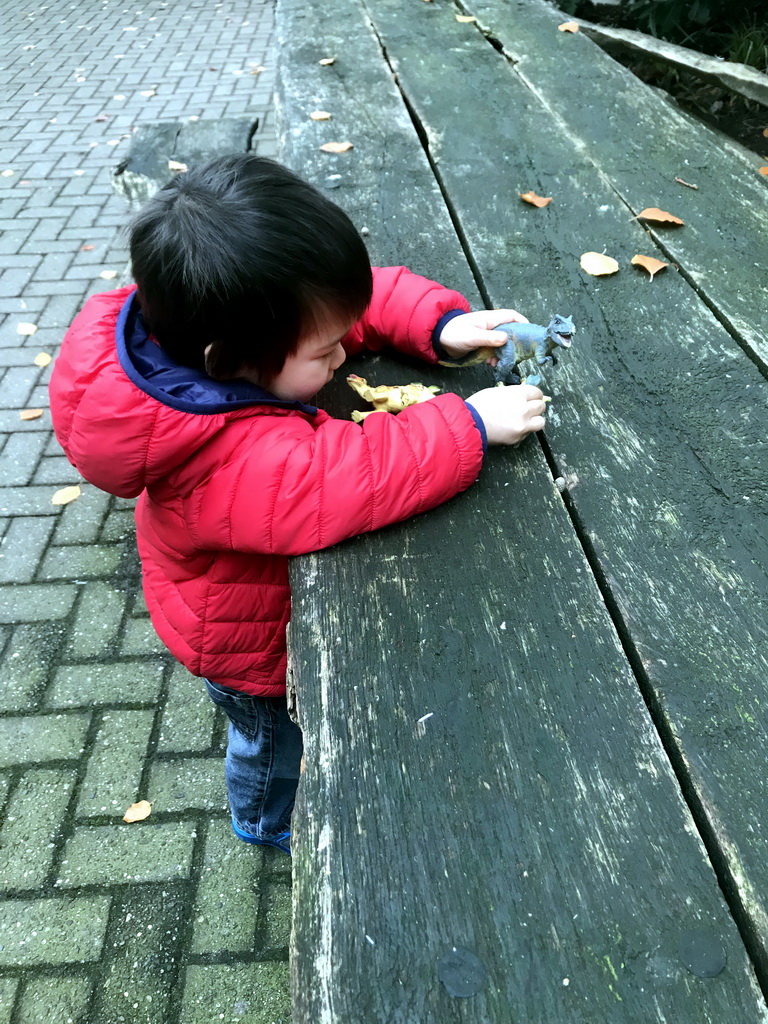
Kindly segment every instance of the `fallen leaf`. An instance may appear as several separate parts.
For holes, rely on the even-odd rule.
[[[29,421],[37,419],[41,417],[43,413],[43,409],[26,409],[20,411],[19,416],[20,420],[25,421]]]
[[[266,70],[265,66],[259,66],[249,72],[252,75],[259,75]]]
[[[188,164],[172,160],[168,160],[168,169],[172,171],[177,172],[183,173],[188,171]]]
[[[55,505],[66,505],[78,498],[81,494],[81,488],[77,485],[72,485],[60,489],[55,492],[51,499],[51,503]]]
[[[49,353],[42,352],[37,355],[33,360],[34,364],[40,367],[45,367],[49,365],[52,361],[52,357]]]
[[[646,208],[638,214],[636,219],[643,219],[658,223],[669,223],[679,225],[683,225],[684,221],[677,217],[669,213],[658,208]]]
[[[11,169],[6,169],[2,171],[2,176],[4,177],[8,177],[12,176],[15,172]]]
[[[668,263],[661,261],[656,258],[637,254],[631,260],[631,264],[644,268],[649,273],[651,281],[654,275],[668,266]]]
[[[82,246],[81,247],[80,251],[91,251],[95,249],[95,245],[93,245],[86,244]]]
[[[321,151],[332,153],[343,153],[348,151],[353,148],[353,144],[347,141],[345,142],[331,142],[324,144],[319,147]]]
[[[768,137],[768,128],[767,126],[764,130],[763,128],[762,134],[764,137]]]
[[[126,811],[123,817],[123,821],[130,823],[146,819],[151,813],[152,806],[149,801],[143,800],[131,805]]]
[[[539,208],[546,206],[553,201],[551,196],[547,198],[539,196],[532,190],[525,193],[519,193],[520,198],[527,203]]]
[[[326,111],[317,110],[309,114],[310,118],[316,121],[329,120],[332,116],[332,114]]]
[[[106,270],[99,273],[99,277],[103,279],[108,280],[114,279],[117,275],[117,272],[113,270]]]
[[[144,97],[150,97],[156,95],[156,90],[150,89],[151,90],[147,90],[141,91],[140,95]]]
[[[602,276],[614,274],[619,270],[619,265],[616,260],[604,254],[593,252],[585,252],[580,259],[580,265],[584,271],[593,276]]]
[[[337,57],[333,56],[334,57],[324,58],[319,60],[319,64],[325,66],[329,66],[336,62]]]
[[[768,175],[768,166],[764,166],[759,169],[759,173],[762,175]]]
[[[105,122],[109,120],[111,115],[106,114],[101,114],[95,117],[95,122]]]
[[[457,15],[455,17],[457,22],[464,23],[471,23],[476,22],[477,18],[473,16]]]
[[[569,21],[564,23],[563,23],[558,26],[558,31],[563,32],[575,33],[579,31],[579,24],[574,21]]]
[[[25,322],[21,322],[17,324],[17,334],[23,336],[31,336],[35,334],[37,330],[37,325]]]

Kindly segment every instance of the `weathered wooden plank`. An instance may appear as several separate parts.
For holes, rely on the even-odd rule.
[[[764,961],[768,942],[768,838],[761,824],[768,809],[765,787],[767,739],[765,718],[768,509],[764,482],[767,465],[768,395],[765,379],[680,275],[669,269],[650,283],[626,264],[635,251],[658,255],[583,146],[574,149],[562,163],[562,137],[549,120],[549,104],[469,25],[458,25],[446,9],[423,17],[420,6],[403,11],[393,0],[370,0],[369,11],[427,138],[439,141],[432,153],[488,292],[496,303],[506,300],[513,282],[518,309],[573,314],[581,331],[558,376],[547,436],[559,474],[569,483],[567,500],[617,604],[637,656],[636,667],[692,785],[692,796],[718,845]],[[624,269],[612,279],[590,279],[578,267],[580,252],[602,248],[624,259]],[[558,200],[542,211],[514,202],[517,192],[530,188]],[[485,100],[470,119],[457,117],[468,85]],[[604,54],[591,67],[599,81]],[[445,70],[440,53],[451,53],[450,68]]]
[[[768,342],[762,316],[768,304],[765,267],[768,254],[768,181],[757,173],[762,161],[724,136],[684,115],[676,106],[611,58],[583,33],[571,34],[556,31],[562,15],[541,0],[472,0],[467,5],[481,27],[493,37],[515,63],[515,69],[557,120],[560,151],[555,167],[565,171],[574,150],[586,153],[634,216],[647,207],[662,207],[686,221],[685,229],[676,232],[649,226],[653,238],[687,275],[722,320],[768,370]],[[676,176],[699,186],[697,192],[675,183]]]
[[[617,44],[621,46],[706,79],[747,98],[768,106],[768,76],[752,66],[706,55],[690,48],[671,43],[639,31],[608,27],[586,21],[580,18],[577,23],[589,37],[602,44]]]
[[[294,819],[294,1015],[299,1022],[557,1021],[562,1022],[767,1019],[744,951],[572,529],[534,441],[515,452],[493,451],[481,480],[469,493],[415,521],[295,562],[291,658],[308,756]],[[424,161],[357,4],[341,0],[331,21],[320,3],[282,1],[278,9],[285,160],[321,185],[328,175],[314,126],[300,119],[314,107],[334,111],[334,137],[350,137],[356,148],[330,165],[344,176],[336,197],[369,231],[377,259],[406,263],[451,285],[460,256],[435,189],[427,185],[417,204],[397,191],[397,180],[428,182]],[[728,968],[708,981],[689,972],[680,960],[691,931],[706,933],[711,950],[727,950]],[[457,997],[455,947],[471,949],[487,971],[476,996]],[[475,142],[455,150],[470,176]],[[406,254],[413,234],[424,241],[419,263]],[[322,404],[338,412],[347,404],[338,393]],[[472,381],[438,369],[431,380]],[[317,58],[337,54],[337,64],[320,69]],[[389,170],[386,188],[379,178],[379,165]],[[487,203],[496,193],[480,182]]]
[[[152,196],[180,171],[171,169],[171,164],[192,166],[225,154],[246,152],[258,121],[252,117],[245,117],[206,119],[193,122],[187,120],[164,122],[138,126],[133,133],[128,154],[116,167],[113,177],[113,188],[132,202],[140,203]]]

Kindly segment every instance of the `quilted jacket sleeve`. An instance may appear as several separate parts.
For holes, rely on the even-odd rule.
[[[469,303],[460,293],[411,272],[403,266],[382,268],[373,268],[373,297],[366,312],[344,339],[344,348],[351,354],[355,354],[364,348],[376,350],[388,345],[404,353],[434,363],[438,360],[432,345],[432,332],[443,315],[452,310],[470,311]]]
[[[470,486],[478,476],[482,461],[482,438],[464,401],[449,393],[405,410],[399,416],[373,415],[361,425],[332,418],[321,412],[313,423],[301,417],[258,417],[224,465],[216,466],[207,483],[197,484],[183,501],[182,513],[197,548],[294,555],[325,548],[352,536],[394,523],[436,506]]]

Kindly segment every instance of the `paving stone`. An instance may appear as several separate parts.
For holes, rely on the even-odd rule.
[[[121,649],[121,653],[128,656],[132,655],[161,654],[166,652],[165,646],[160,639],[148,619],[137,619],[127,621],[125,629],[123,643]]]
[[[82,546],[51,547],[48,551],[38,574],[40,579],[56,579],[70,577],[81,578],[85,577],[108,576],[114,572],[120,560],[121,550],[117,545],[88,545]]]
[[[81,544],[89,544],[98,541],[111,499],[110,495],[93,486],[81,483],[81,496],[75,501],[63,507],[56,529],[55,539],[56,545]]]
[[[262,952],[271,949],[283,949],[287,951],[290,942],[292,909],[292,896],[290,882],[290,878],[283,878],[268,882],[263,898],[264,906],[264,920],[260,936],[261,942],[260,948]],[[284,859],[289,859],[283,854]]]
[[[12,765],[77,759],[82,753],[84,740],[89,721],[89,715],[48,714],[50,715],[4,718],[0,719],[0,768]]]
[[[94,581],[81,586],[81,595],[65,654],[69,658],[97,657],[113,650],[120,630],[125,609],[126,595],[105,581]]]
[[[52,839],[59,831],[68,805],[75,779],[75,770],[31,769],[23,774],[7,806],[0,835],[0,886],[5,890],[31,889],[44,884],[55,851]]]
[[[38,464],[31,479],[33,484],[47,484],[63,486],[70,482],[73,472],[73,467],[65,456],[59,454],[54,456],[43,457]],[[8,481],[12,484],[16,481]]]
[[[18,516],[12,519],[0,546],[0,583],[18,582],[23,583],[32,581],[56,522],[49,517]]]
[[[7,900],[0,903],[0,966],[27,966],[45,964],[85,963],[100,958],[111,898],[107,894],[69,898],[45,898],[34,900]]]
[[[0,808],[2,808],[4,804],[11,785],[12,779],[9,774],[0,774]]]
[[[134,598],[134,602],[130,613],[132,617],[148,616],[149,612],[147,607],[145,598],[142,590],[138,589],[135,594]]]
[[[250,1024],[291,1024],[291,1013],[288,965],[281,963],[245,963],[241,964],[219,964],[187,967],[185,974],[184,992],[179,1024],[208,1024],[217,1020],[228,1022],[246,1021]]]
[[[51,486],[31,486],[21,487],[0,487],[0,514],[11,515],[58,515],[61,507],[52,505],[51,500],[54,490]],[[77,479],[74,469],[72,483]]]
[[[122,818],[125,810],[139,798],[138,789],[154,719],[154,711],[120,709],[105,712],[88,763],[87,772],[80,791],[77,814],[84,817],[108,814]]]
[[[193,676],[181,665],[176,665],[171,676],[166,704],[162,717],[158,748],[158,752],[191,752],[210,749],[215,717],[215,706],[208,696],[201,679]]]
[[[182,811],[190,808],[206,810],[227,811],[228,805],[225,788],[223,759],[219,757],[209,758],[191,758],[156,761],[151,772],[147,799],[163,811]]]
[[[25,987],[17,1020],[18,1024],[78,1024],[85,1021],[93,986],[89,977],[76,975],[70,967],[67,976],[46,974],[30,977]]]
[[[99,537],[94,539],[108,544],[115,541],[123,541],[136,536],[136,528],[133,518],[133,513],[125,509],[117,509],[108,515],[104,521]]]
[[[59,708],[100,704],[129,703],[154,703],[158,698],[162,683],[163,663],[154,659],[150,660],[97,664],[77,664],[61,666],[57,671],[51,689],[45,701],[50,707]]]
[[[105,942],[109,965],[97,992],[92,1021],[103,1024],[167,1024],[169,1003],[176,980],[176,965],[188,911],[183,898],[175,889],[153,887],[142,890],[134,887],[122,895],[115,905],[110,931]]]
[[[103,885],[118,883],[168,881],[185,878],[189,875],[196,832],[193,822],[176,822],[152,823],[140,823],[99,826],[82,826],[76,829],[66,845],[56,885],[65,888],[74,886]]]
[[[56,657],[64,632],[63,627],[58,623],[40,622],[19,625],[15,628],[3,653],[0,669],[3,684],[0,688],[0,711],[27,711],[30,705],[42,690],[47,680],[52,661]]]
[[[264,848],[250,846],[234,837],[229,821],[212,821],[209,826],[194,915],[194,934],[191,951],[199,954],[224,952],[253,952],[258,908],[257,880],[264,863]]]
[[[18,432],[11,435],[4,447],[0,459],[0,477],[7,486],[24,485],[31,481],[38,461],[46,442],[45,434],[37,433]]]
[[[6,370],[0,382],[0,406],[21,409],[26,407],[28,398],[40,375],[40,369],[32,363],[34,357],[30,357],[27,366],[12,367]]]
[[[19,983],[18,978],[0,978],[0,1024],[10,1024]]]
[[[0,623],[18,623],[50,620],[64,617],[69,613],[76,595],[76,585],[63,584],[29,584],[21,586],[12,584],[0,586]]]

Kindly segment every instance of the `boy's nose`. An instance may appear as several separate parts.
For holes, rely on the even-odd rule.
[[[332,363],[332,367],[334,371],[342,365],[346,358],[346,353],[341,343],[338,344]]]

